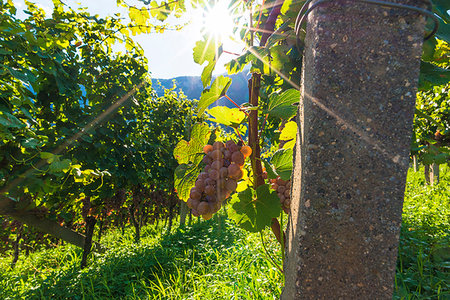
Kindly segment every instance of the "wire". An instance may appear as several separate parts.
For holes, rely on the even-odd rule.
[[[439,26],[439,20],[437,16],[432,12],[428,10],[414,6],[402,4],[395,3],[386,1],[372,0],[354,0],[352,1],[381,6],[410,10],[416,12],[417,12],[430,18],[434,21],[434,27],[430,34],[425,37],[425,40],[427,40],[433,36],[438,30]],[[299,43],[299,33],[301,28],[306,21],[308,15],[317,7],[325,3],[332,2],[335,0],[320,0],[316,2],[309,8],[308,7],[312,0],[307,0],[302,7],[299,12],[296,19],[295,26],[295,30],[297,38],[297,46],[300,50]]]

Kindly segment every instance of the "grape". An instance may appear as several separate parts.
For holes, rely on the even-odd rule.
[[[217,160],[215,161],[213,161],[211,165],[211,168],[217,170],[219,170],[223,165],[223,163]]]
[[[210,156],[205,155],[202,160],[202,162],[208,165],[209,164],[212,162],[212,158],[208,157]]]
[[[211,185],[209,186],[214,186],[216,185],[216,181],[215,180],[208,177],[205,181],[205,188],[206,190],[206,186]]]
[[[233,142],[235,141],[228,141],[226,145],[227,149],[231,152],[234,152],[239,151],[239,147]]]
[[[226,149],[223,153],[225,159],[230,160],[231,158],[231,151],[230,151]]]
[[[211,164],[210,166],[209,164],[205,166],[204,171],[207,172],[210,170],[211,166]]]
[[[213,146],[211,145],[206,145],[203,147],[203,151],[206,155],[207,154],[213,150]]]
[[[201,172],[199,176],[199,179],[202,179],[204,181],[209,177],[207,173],[208,172]]]
[[[230,178],[234,178],[234,177],[238,176],[240,169],[240,167],[236,164],[232,163],[228,168],[228,175]]]
[[[277,189],[277,192],[282,193],[284,193],[286,189],[284,185],[279,185]]]
[[[252,152],[252,149],[248,146],[243,146],[240,150],[241,152],[244,156],[246,158],[250,156]]]
[[[230,147],[230,146],[235,145],[236,145],[234,141],[232,140],[230,140],[226,142],[225,145],[228,150]]]
[[[192,209],[192,211],[191,209],[192,213],[195,217],[199,217],[200,215],[196,209]]]
[[[209,213],[210,212],[210,208],[208,202],[200,202],[198,206],[197,205],[197,210],[199,214],[204,215]]]
[[[221,206],[221,202],[217,201],[213,202],[209,202],[210,210],[210,211],[214,213],[220,210]]]
[[[210,169],[208,172],[209,178],[214,180],[218,180],[219,178],[219,172],[215,169]]]
[[[223,158],[222,154],[220,150],[213,150],[211,153],[211,158],[214,160],[222,160]]]
[[[231,178],[238,180],[242,179],[243,175],[243,171],[240,169],[239,168],[238,174],[235,176]]]
[[[210,213],[206,214],[202,215],[202,216],[204,220],[208,220],[212,218],[212,213]]]
[[[215,195],[216,191],[215,187],[211,185],[207,185],[205,188],[205,194],[210,196]]]
[[[236,151],[238,152],[233,152],[231,157],[231,161],[235,163],[240,166],[242,166],[243,165],[245,160],[244,155],[240,152]]]
[[[231,192],[236,190],[237,186],[237,184],[236,180],[230,179],[226,181],[226,189]]]
[[[195,207],[192,205],[192,201],[194,201],[190,198],[188,198],[187,202],[186,200],[186,204],[190,209],[191,207],[191,209]]]
[[[220,178],[226,178],[228,175],[228,168],[226,167],[221,167],[219,171],[219,174]]]
[[[225,187],[226,182],[224,178],[220,178],[222,179],[217,180],[216,185],[218,190],[223,190]]]
[[[222,150],[220,149],[224,148],[224,144],[221,142],[220,141],[216,141],[215,143],[214,141],[213,148],[215,150]]]
[[[201,198],[201,192],[199,192],[196,188],[192,188],[190,191],[190,198],[193,200],[200,200]]]
[[[277,192],[283,211],[288,214],[290,209],[291,197],[290,193],[291,181],[289,180],[283,180],[279,177],[275,178],[277,179],[272,179],[270,180],[271,184],[271,188]]]
[[[202,179],[198,179],[195,184],[195,187],[198,191],[203,192],[205,187],[205,181]]]

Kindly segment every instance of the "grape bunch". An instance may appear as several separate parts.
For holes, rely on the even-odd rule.
[[[291,180],[286,180],[288,181],[282,180],[279,176],[275,179],[270,180],[271,184],[271,188],[277,192],[283,210],[287,215],[289,212],[291,201]]]
[[[196,180],[195,185],[190,191],[190,196],[187,202],[187,206],[192,209],[192,215],[197,216],[202,215],[204,219],[208,220],[220,209],[223,201],[229,197],[237,189],[237,183],[243,176],[243,166],[246,158],[250,156],[252,151],[250,147],[237,145],[234,141],[231,140],[224,143],[216,141],[213,145],[205,145],[203,149],[205,155],[202,160],[206,165]]]

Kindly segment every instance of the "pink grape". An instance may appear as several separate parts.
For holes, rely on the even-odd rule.
[[[232,153],[231,157],[231,161],[235,163],[240,166],[242,166],[243,165],[245,160],[244,156],[241,152],[237,151],[237,152]]]

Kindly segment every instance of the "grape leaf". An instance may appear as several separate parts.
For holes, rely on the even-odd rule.
[[[284,180],[289,180],[291,177],[291,175],[293,167],[293,150],[291,149],[281,149],[277,151],[276,151],[274,155],[271,160],[271,162],[275,168],[276,173]]]
[[[296,141],[297,131],[297,124],[295,121],[291,121],[287,123],[286,123],[284,128],[282,130],[279,139],[283,141],[288,141],[283,145],[283,149],[293,149],[295,145]]]
[[[293,139],[297,138],[296,137],[297,131],[297,124],[295,121],[291,121],[287,123],[286,123],[284,128],[282,129],[279,140],[283,140],[287,141]]]
[[[178,166],[175,170],[174,175],[174,186],[179,198],[185,202],[189,198],[190,190],[194,186],[199,174],[201,171],[201,166],[200,162],[197,164],[182,164]]]
[[[214,69],[217,60],[220,56],[222,52],[222,44],[214,38],[210,36],[204,36],[202,41],[197,41],[193,50],[193,57],[195,62],[202,65],[206,62],[208,62],[207,66],[203,69],[201,76],[201,80],[204,87],[208,86],[211,81],[212,77],[212,73]]]
[[[214,118],[209,118],[209,120],[218,123],[222,124],[236,128],[240,125],[245,118],[245,113],[241,111],[237,108],[229,108],[225,106],[218,106],[208,110],[207,113],[211,115]]]
[[[173,152],[175,158],[179,164],[186,164],[190,162],[197,162],[202,159],[203,155],[202,149],[208,142],[211,132],[210,128],[206,124],[202,123],[198,123],[193,126],[191,133],[191,138],[189,142],[182,140],[178,143]]]
[[[260,186],[255,190],[249,188],[237,194],[234,194],[230,202],[231,206],[229,217],[235,221],[240,227],[250,232],[258,232],[262,230],[267,226],[270,226],[272,218],[275,218],[279,216],[281,211],[281,207],[279,199],[275,191],[269,189],[268,183]]]
[[[434,85],[439,85],[448,83],[450,80],[450,70],[441,68],[430,63],[422,61],[420,69],[419,86],[419,90],[424,90]]]
[[[295,89],[290,89],[280,94],[271,95],[269,98],[268,108],[265,112],[272,116],[287,120],[296,115],[297,111],[297,107],[292,104],[299,102],[300,96],[300,92]]]
[[[276,179],[278,175],[276,173],[274,170],[273,166],[268,162],[264,160],[261,161],[265,164],[264,165],[267,173],[268,178],[271,179]]]
[[[8,128],[21,128],[26,127],[25,123],[24,123],[13,115],[9,113],[4,111],[0,111],[0,125],[2,125]]]
[[[198,105],[198,114],[201,115],[207,107],[220,98],[225,95],[227,90],[231,83],[231,78],[220,76],[215,79],[210,88],[204,91],[201,96]]]

